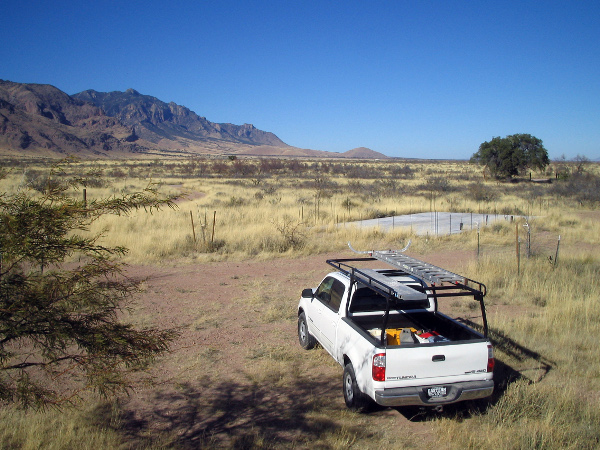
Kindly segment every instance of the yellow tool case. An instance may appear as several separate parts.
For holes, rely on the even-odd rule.
[[[412,328],[390,328],[386,329],[387,343],[389,345],[401,345],[401,343],[414,343],[415,341],[413,335],[417,333],[417,329],[410,327]]]

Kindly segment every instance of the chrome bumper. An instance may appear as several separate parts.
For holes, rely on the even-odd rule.
[[[448,404],[462,401],[488,397],[493,393],[494,387],[493,379],[484,381],[475,381],[447,384],[442,384],[375,390],[375,402],[384,406],[432,405]],[[443,386],[447,387],[447,394],[442,397],[429,397],[426,392],[429,387]]]

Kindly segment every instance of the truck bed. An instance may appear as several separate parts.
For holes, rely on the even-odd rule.
[[[414,312],[397,314],[391,313],[389,316],[387,326],[388,333],[392,330],[406,328],[418,331],[415,334],[418,336],[427,333],[434,336],[439,336],[444,339],[437,339],[437,342],[426,342],[422,339],[415,339],[413,343],[407,342],[400,344],[405,346],[418,345],[444,344],[474,340],[484,340],[483,336],[473,330],[462,325],[440,313],[435,313],[427,311]],[[365,315],[355,316],[348,318],[349,322],[353,323],[363,332],[367,335],[375,338],[375,344],[380,345],[380,334],[383,321],[382,314],[376,314],[372,315]]]

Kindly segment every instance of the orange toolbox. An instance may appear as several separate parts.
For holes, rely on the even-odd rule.
[[[411,335],[418,333],[417,329],[411,327],[409,328],[400,328],[386,329],[387,341],[387,345],[401,345],[402,342],[407,343],[414,343],[415,341]]]

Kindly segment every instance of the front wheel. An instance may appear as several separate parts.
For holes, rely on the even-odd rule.
[[[302,348],[309,350],[315,347],[316,343],[316,340],[309,332],[305,314],[303,311],[298,318],[298,334],[299,342]]]
[[[365,394],[361,392],[356,382],[355,374],[351,363],[349,363],[344,367],[343,380],[343,392],[346,406],[353,411],[358,412],[366,412],[370,404],[369,398]]]

